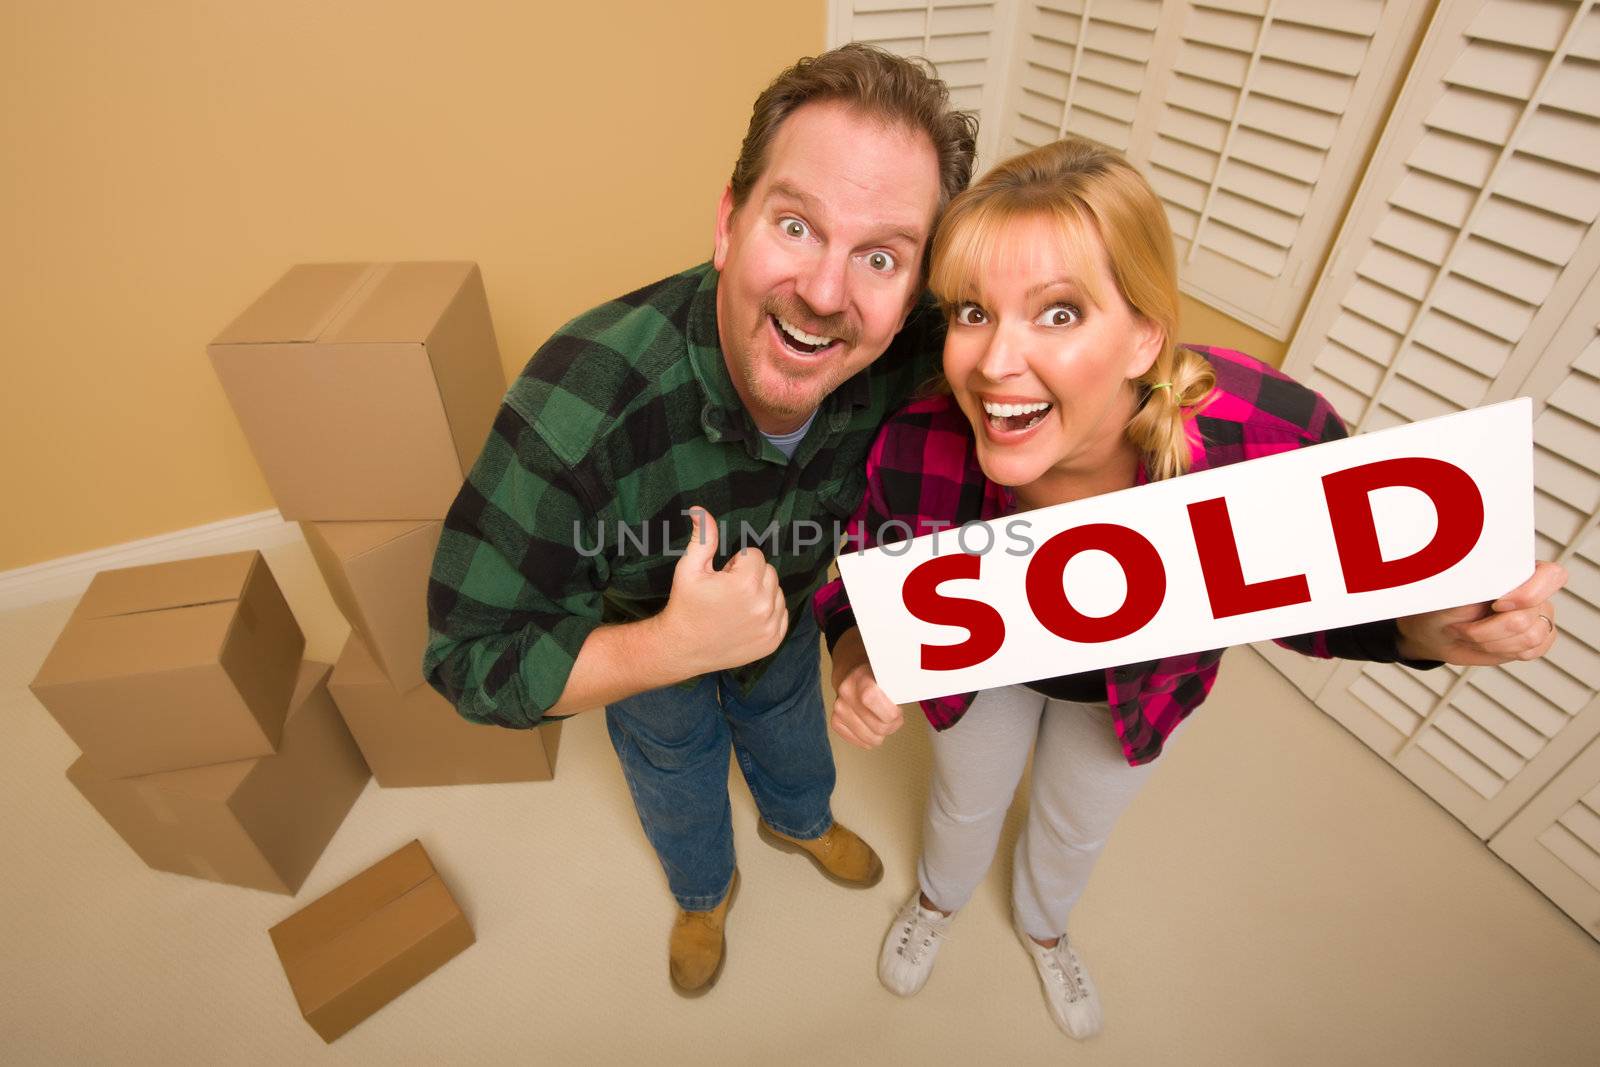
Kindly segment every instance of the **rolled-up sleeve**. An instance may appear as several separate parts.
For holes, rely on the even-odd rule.
[[[582,644],[602,620],[602,592],[609,566],[594,532],[599,519],[595,490],[561,461],[537,431],[512,406],[503,404],[487,442],[446,517],[428,584],[429,638],[423,661],[424,678],[468,720],[514,728],[536,727],[561,696]]]

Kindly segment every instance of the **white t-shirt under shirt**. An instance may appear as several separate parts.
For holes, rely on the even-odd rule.
[[[816,416],[814,411],[804,424],[790,433],[781,435],[773,435],[762,433],[762,436],[776,447],[787,457],[791,459]]]

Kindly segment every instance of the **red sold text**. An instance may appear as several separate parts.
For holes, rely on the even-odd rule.
[[[1441,573],[1463,560],[1477,544],[1484,525],[1484,500],[1472,478],[1459,467],[1437,458],[1407,457],[1382,460],[1328,474],[1321,481],[1346,592],[1354,594],[1410,585]],[[1025,592],[1031,612],[1045,629],[1064,640],[1084,644],[1114,641],[1138,631],[1155,617],[1166,597],[1166,568],[1152,542],[1131,527],[1103,522],[1068,528],[1040,544],[1026,567]],[[987,602],[939,593],[942,582],[981,578],[982,554],[964,552],[932,558],[909,571],[902,588],[903,605],[919,621],[967,630],[968,637],[954,644],[921,646],[921,669],[935,671],[960,670],[980,664],[999,651],[1006,635],[1001,614]],[[1246,582],[1225,497],[1216,497],[1187,504],[1187,514],[1213,617],[1219,619],[1309,602],[1311,596],[1304,573]],[[1438,520],[1429,544],[1402,558],[1383,560],[1370,499],[1372,491],[1405,486],[1429,496]],[[1089,616],[1074,608],[1064,578],[1068,562],[1085,551],[1103,551],[1117,561],[1127,583],[1123,604],[1106,616]]]

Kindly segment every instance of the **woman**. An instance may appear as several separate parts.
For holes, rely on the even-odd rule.
[[[909,405],[885,424],[868,460],[868,491],[851,527],[866,547],[893,519],[920,533],[1065,502],[1346,436],[1339,417],[1321,397],[1246,355],[1174,345],[1179,307],[1171,236],[1163,207],[1142,177],[1118,155],[1071,138],[1004,162],[951,203],[933,247],[930,286],[946,308],[945,391]],[[1053,1018],[1072,1037],[1088,1037],[1101,1027],[1101,1010],[1094,983],[1063,932],[1111,828],[1149,774],[1173,730],[1206,698],[1222,653],[1214,651],[922,702],[933,727],[933,771],[916,892],[901,910],[881,947],[879,979],[896,994],[912,995],[926,982],[941,940],[987,870],[1030,750],[1035,756],[1028,816],[1014,853],[1013,926],[1037,967]],[[1480,605],[1280,641],[1305,654],[1436,666],[1436,661],[1483,664],[1542,655],[1555,638],[1549,598],[1566,579],[1560,566],[1541,563],[1529,581],[1488,608]],[[900,711],[874,682],[841,582],[820,590],[815,604],[833,653],[834,729],[848,741],[870,749],[900,725]]]

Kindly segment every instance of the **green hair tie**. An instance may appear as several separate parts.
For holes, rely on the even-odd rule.
[[[1168,389],[1172,388],[1173,383],[1169,381],[1168,382],[1154,383],[1147,388],[1152,392],[1161,389]]]

